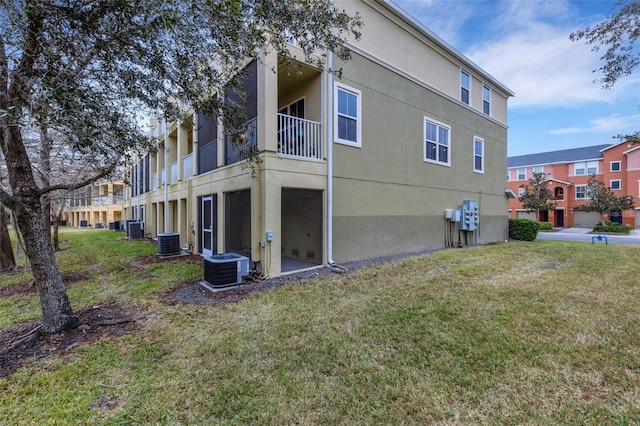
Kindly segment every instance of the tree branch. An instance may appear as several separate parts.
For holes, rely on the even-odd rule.
[[[51,185],[47,187],[38,189],[36,192],[39,196],[58,190],[63,190],[70,191],[84,187],[91,184],[104,177],[111,175],[114,171],[118,163],[113,163],[96,174],[82,181],[76,183],[68,184],[59,184]]]
[[[8,60],[6,54],[4,43],[4,39],[2,33],[0,33],[0,88],[0,93],[4,93],[7,89],[8,81],[9,70],[8,65]]]

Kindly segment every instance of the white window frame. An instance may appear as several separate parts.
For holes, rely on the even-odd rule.
[[[465,104],[470,105],[471,101],[471,74],[463,69],[461,67],[460,72],[460,101]],[[468,85],[466,88],[463,82],[463,75],[467,77],[468,81]],[[466,90],[467,98],[465,102],[463,95],[463,90]]]
[[[519,189],[518,187],[518,199],[519,199],[523,196],[525,191],[524,188],[520,187]]]
[[[575,176],[581,176],[586,175],[586,162],[575,162],[577,163],[573,163],[574,170],[573,171]],[[578,173],[579,168],[581,171],[582,169],[582,173]]]
[[[532,168],[532,172],[540,174],[540,173],[544,173],[544,166],[536,166]]]
[[[617,160],[619,161],[611,161],[610,164],[610,172],[618,172],[622,171],[621,168],[621,161]],[[613,169],[613,165],[616,164],[617,164],[618,169],[616,170]]]
[[[334,129],[334,141],[337,143],[360,148],[362,147],[362,92],[359,90],[337,82],[334,85]],[[357,102],[357,117],[348,117],[356,120],[356,141],[347,140],[339,137],[338,117],[344,115],[339,113],[338,108],[338,96],[340,90],[356,96]]]
[[[474,136],[473,149],[473,172],[480,173],[484,174],[484,170],[485,148],[484,139],[476,136]],[[481,148],[481,152],[479,155],[476,150],[476,143],[480,143]],[[480,169],[476,168],[476,160],[478,156],[480,159]]]
[[[451,140],[452,140],[451,133],[451,126],[445,124],[438,121],[425,116],[423,120],[423,161],[434,164],[445,166],[450,166],[451,164],[452,153]],[[437,128],[446,128],[448,140],[446,145],[442,144],[439,140],[435,141],[436,145],[436,149],[443,145],[447,147],[447,161],[445,162],[438,160],[431,159],[427,157],[427,122],[437,126]],[[439,138],[440,132],[438,129],[437,132]],[[439,148],[437,150],[438,155],[439,157]]]
[[[507,176],[507,181],[510,181],[511,179],[511,169],[507,169],[507,173],[506,178]]]
[[[589,200],[590,198],[588,192],[588,185],[576,185],[575,188],[575,199],[578,200]],[[581,188],[582,188],[582,192],[583,196],[582,198],[578,197],[578,189]]]
[[[586,169],[587,175],[599,174],[599,163],[596,159],[595,161],[587,161],[586,164]],[[592,169],[594,169],[593,173],[589,171]]]
[[[517,168],[516,173],[516,180],[525,180],[527,179],[526,174],[526,168]],[[523,172],[522,174],[523,178],[520,178],[521,175],[520,170],[523,170]]]
[[[622,180],[620,179],[612,179],[614,180],[610,180],[610,186],[609,186],[612,191],[618,191],[622,190]],[[614,183],[617,183],[617,188],[614,188]]]
[[[489,116],[491,115],[491,104],[492,92],[491,88],[487,85],[483,83],[482,90],[482,109],[483,113]]]

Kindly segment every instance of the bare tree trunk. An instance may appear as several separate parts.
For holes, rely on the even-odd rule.
[[[57,265],[49,233],[49,228],[44,224],[42,208],[40,204],[40,196],[23,142],[19,127],[15,125],[10,125],[5,128],[6,135],[2,145],[8,172],[10,185],[13,192],[13,204],[12,208],[19,229],[24,239],[26,254],[30,262],[43,313],[42,328],[44,333],[55,333],[74,326],[77,321],[67,296],[63,280]]]
[[[47,187],[50,185],[51,163],[50,157],[51,155],[51,142],[45,125],[40,125],[40,171],[41,187]],[[51,200],[49,194],[44,194],[41,198],[41,202],[43,214],[43,218],[48,229],[51,236],[51,230],[50,226],[51,220]]]
[[[58,269],[52,246],[48,234],[48,229],[43,222],[42,213],[36,200],[29,206],[21,206],[16,213],[18,224],[25,242],[25,251],[30,261],[36,287],[40,298],[40,302],[43,314],[43,331],[47,333],[55,333],[75,325],[76,320],[69,302],[61,275]]]
[[[7,218],[7,214],[4,205],[0,204],[0,270],[10,270],[16,267],[14,254],[8,229]]]

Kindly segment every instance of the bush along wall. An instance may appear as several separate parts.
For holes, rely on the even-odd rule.
[[[526,219],[509,219],[509,238],[516,240],[532,241],[536,239],[539,230],[539,226],[538,222],[532,220]]]
[[[629,234],[632,228],[630,225],[622,225],[618,223],[614,222],[607,221],[605,224],[599,223],[593,228],[593,232],[608,233]]]
[[[538,223],[539,227],[539,230],[544,231],[548,231],[552,230],[552,224],[549,222],[540,222]]]

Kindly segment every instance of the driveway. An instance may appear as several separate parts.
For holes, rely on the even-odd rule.
[[[536,238],[543,240],[554,240],[581,241],[592,242],[592,237],[596,237],[602,234],[592,233],[592,228],[556,228],[554,232],[539,232]],[[633,229],[629,235],[618,235],[608,234],[604,235],[602,240],[595,239],[593,242],[597,244],[605,243],[604,237],[607,236],[607,243],[640,244],[640,229]]]

